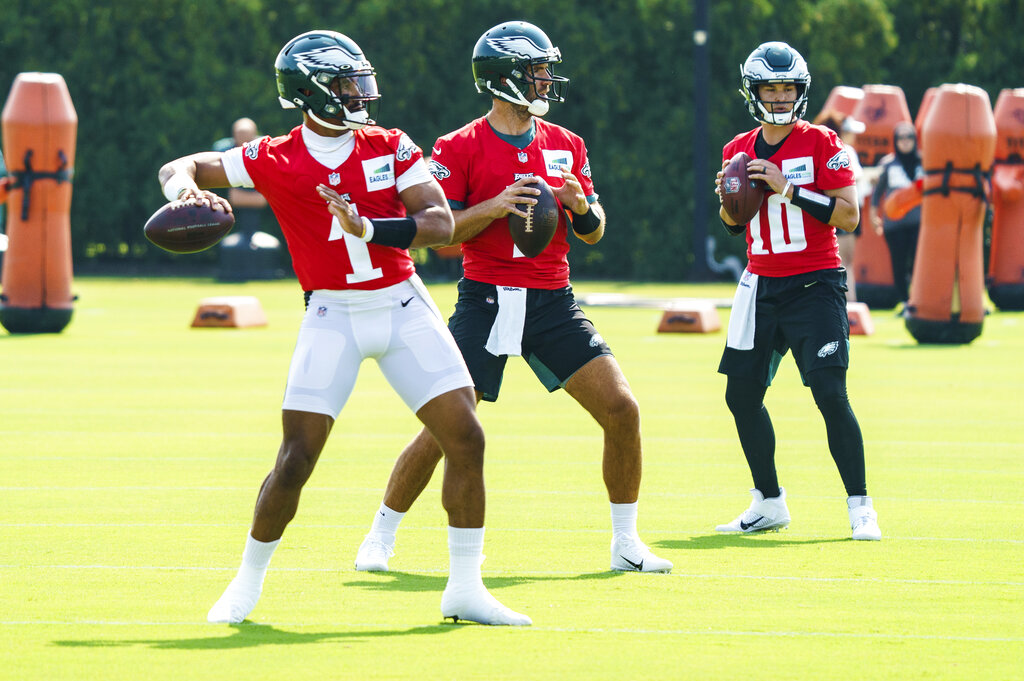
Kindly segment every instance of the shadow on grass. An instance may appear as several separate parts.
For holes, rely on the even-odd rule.
[[[672,549],[694,549],[698,550],[732,548],[771,548],[780,546],[807,545],[853,541],[848,538],[837,537],[829,538],[789,538],[784,533],[736,534],[718,534],[697,536],[682,540],[664,540],[653,543],[659,548]]]
[[[129,647],[142,646],[157,649],[202,650],[227,650],[269,645],[292,645],[318,643],[326,641],[345,641],[350,642],[381,637],[421,635],[446,633],[457,629],[458,625],[446,624],[429,625],[395,630],[385,629],[357,631],[299,632],[283,631],[268,625],[255,624],[248,621],[228,627],[235,631],[231,636],[215,635],[193,638],[102,640],[58,640],[53,642],[55,646],[74,648],[86,648]]]
[[[202,650],[227,650],[269,645],[289,645],[319,643],[325,641],[345,641],[350,642],[381,637],[441,634],[467,627],[482,626],[471,622],[445,623],[401,629],[389,629],[317,632],[298,632],[282,631],[270,625],[256,624],[248,621],[238,625],[228,625],[234,632],[231,636],[213,635],[196,638],[100,640],[56,640],[52,645],[71,648],[107,648],[143,646],[158,649]],[[345,582],[344,586],[379,591],[404,591],[409,592],[432,591],[442,593],[447,581],[447,576],[433,576],[390,571],[380,574],[378,579],[359,579]],[[594,580],[614,578],[625,573],[606,571],[567,576],[555,575],[537,575],[489,577],[484,580],[489,590],[533,582]]]
[[[377,573],[376,578],[351,580],[344,582],[344,587],[354,587],[374,591],[399,591],[416,592],[433,591],[441,593],[447,584],[447,575],[427,575],[408,573],[397,571],[389,571],[385,573]],[[498,589],[536,582],[596,580],[613,578],[623,573],[607,571],[574,575],[528,575],[484,576],[484,584],[489,589]]]

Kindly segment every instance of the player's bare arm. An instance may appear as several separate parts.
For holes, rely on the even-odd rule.
[[[526,219],[526,213],[518,206],[537,203],[536,197],[541,191],[529,185],[536,182],[536,178],[532,176],[521,179],[510,185],[502,192],[494,197],[463,210],[454,211],[455,228],[451,243],[456,244],[464,242],[476,236],[494,221],[514,213]]]
[[[561,173],[564,183],[558,187],[552,187],[552,192],[562,205],[570,210],[576,216],[582,216],[592,210],[599,223],[597,228],[584,234],[576,233],[576,236],[589,245],[595,244],[603,237],[605,225],[605,214],[602,207],[595,201],[592,205],[588,202],[580,182],[571,172],[569,168],[561,165]]]
[[[222,162],[222,154],[218,152],[200,152],[168,162],[159,170],[158,177],[166,196],[170,185],[176,198],[184,200],[192,199],[207,203],[212,209],[233,212],[231,205],[227,200],[206,189],[230,187]]]
[[[847,232],[853,232],[859,221],[859,211],[855,186],[851,186],[822,192],[827,196],[836,198],[836,204],[829,221],[830,225]],[[755,180],[762,180],[768,184],[773,191],[780,194],[785,192],[785,198],[792,199],[794,190],[792,184],[787,181],[778,166],[771,162],[763,159],[752,159],[748,165],[748,177]],[[721,172],[717,182],[720,187]],[[724,208],[719,213],[724,214]]]
[[[435,180],[410,186],[402,191],[399,196],[406,208],[407,215],[416,221],[417,231],[410,248],[438,246],[448,245],[452,243],[454,231],[454,219],[442,189]]]
[[[850,186],[824,192],[827,196],[836,198],[836,204],[829,224],[846,232],[853,232],[856,228],[860,218],[856,187]]]
[[[412,218],[416,224],[416,233],[408,248],[449,245],[454,228],[452,215],[439,185],[433,181],[413,185],[402,191],[399,196],[405,205],[408,218]],[[362,217],[358,215],[352,205],[333,189],[320,183],[317,188],[320,197],[326,201],[327,208],[338,220],[343,230],[362,239],[367,232]]]

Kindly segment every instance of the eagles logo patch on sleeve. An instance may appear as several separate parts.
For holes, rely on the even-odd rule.
[[[418,146],[409,138],[407,134],[403,133],[400,138],[398,147],[396,151],[396,160],[401,161],[407,161],[412,158],[414,152],[419,150]]]
[[[244,144],[244,153],[250,160],[254,160],[258,157],[259,149],[259,145],[263,138],[259,138],[249,141]]]
[[[589,160],[584,164],[581,170],[581,174],[587,177],[591,177],[591,172]]]
[[[439,180],[439,181],[449,177],[451,174],[449,169],[442,164],[435,160],[431,159],[428,164],[428,169],[432,176]]]
[[[842,168],[850,168],[850,162],[848,152],[844,149],[843,149],[830,158],[826,165],[827,168],[831,170],[838,170]]]

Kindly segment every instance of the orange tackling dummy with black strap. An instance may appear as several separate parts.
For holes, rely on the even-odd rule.
[[[992,188],[993,217],[988,276],[988,293],[993,303],[1003,310],[1024,310],[1024,89],[1005,89],[1000,92],[995,108],[997,138]]]
[[[968,343],[981,334],[984,314],[983,244],[982,232],[989,187],[989,179],[995,153],[996,127],[988,94],[980,88],[962,84],[946,84],[936,90],[922,127],[921,149],[925,174],[920,235],[905,318],[908,331],[919,343]]]
[[[10,333],[37,333],[60,332],[72,317],[70,220],[71,186],[78,120],[65,81],[58,73],[21,73],[16,77],[2,114],[3,150],[8,171],[7,224],[8,248],[3,261],[0,322]]]
[[[904,93],[898,86],[880,85],[864,85],[863,96],[853,112],[854,118],[864,123],[865,131],[857,134],[856,145],[859,160],[865,169],[876,167],[882,158],[893,151],[893,130],[898,123],[912,120]],[[861,202],[862,229],[857,244],[854,265],[858,300],[872,307],[886,308],[894,306],[900,299],[895,287],[889,250],[883,236],[876,234],[869,219],[871,196],[862,196]]]

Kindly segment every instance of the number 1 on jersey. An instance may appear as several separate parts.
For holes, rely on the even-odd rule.
[[[337,216],[332,216],[331,231],[327,241],[343,239],[345,244],[353,273],[345,275],[347,283],[352,284],[364,282],[383,277],[383,272],[381,268],[372,266],[368,247],[366,242],[352,234],[345,231],[340,224]],[[352,209],[356,209],[354,203]]]

